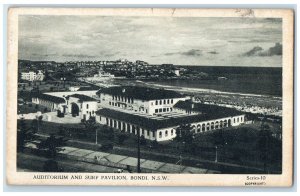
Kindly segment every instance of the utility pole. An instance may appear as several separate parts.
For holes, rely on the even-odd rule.
[[[97,127],[96,130],[96,139],[95,144],[99,143],[97,141]]]
[[[219,162],[218,161],[218,155],[217,146],[215,146],[215,153],[216,151],[215,156],[215,163]]]
[[[137,162],[138,160],[137,165],[137,173],[141,173],[140,164],[140,129],[138,126],[137,130],[138,140],[138,150],[137,159],[138,159]]]

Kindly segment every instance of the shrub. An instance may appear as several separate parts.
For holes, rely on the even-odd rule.
[[[128,135],[127,135],[124,133],[118,133],[117,136],[118,142],[117,140],[118,144],[122,145],[123,143],[124,145],[124,142],[127,138],[128,140]]]
[[[108,151],[113,149],[113,143],[111,142],[105,142],[107,143],[103,143],[100,149],[104,151]]]

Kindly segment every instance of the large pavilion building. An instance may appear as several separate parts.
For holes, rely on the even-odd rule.
[[[189,96],[168,90],[142,87],[132,86],[118,86],[116,87],[103,88],[99,90],[81,91],[55,92],[40,94],[32,98],[33,102],[48,107],[52,111],[59,111],[65,114],[70,114],[87,120],[91,117],[95,117],[98,123],[111,127],[118,130],[130,133],[143,135],[146,139],[160,141],[165,141],[173,139],[176,135],[176,129],[181,125],[190,124],[195,134],[212,130],[233,126],[237,126],[245,122],[245,116],[243,113],[231,108],[198,103],[193,102]]]
[[[173,139],[176,135],[176,128],[184,124],[190,124],[193,128],[194,134],[198,133],[227,127],[232,126],[237,126],[244,123],[244,114],[234,109],[212,105],[201,104],[192,102],[189,96],[186,96],[173,91],[141,87],[131,87],[113,87],[99,90],[97,93],[99,95],[100,103],[102,109],[98,110],[96,120],[101,124],[126,132],[143,135],[147,139],[151,140],[164,141]]]

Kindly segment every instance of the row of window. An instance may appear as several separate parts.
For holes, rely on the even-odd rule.
[[[167,104],[171,104],[169,103],[173,104],[173,99],[168,99],[164,100],[157,100],[155,101],[155,105],[162,105],[165,104],[163,105]],[[151,105],[153,105],[153,102],[151,102]]]
[[[139,127],[133,126],[127,123],[115,120],[106,118],[106,125],[107,125],[114,128],[119,129],[123,131],[126,131],[127,129],[127,132],[137,134],[139,129],[141,135],[151,136],[150,135],[151,130],[145,130]],[[155,132],[152,132],[152,137],[155,137]],[[100,119],[101,121],[101,116]]]
[[[234,123],[236,123],[236,119],[237,119],[237,123],[239,123],[239,119],[242,123],[243,119],[243,117],[239,117],[241,118],[234,118]]]
[[[171,108],[158,108],[160,109],[155,109],[155,113],[169,112],[172,112],[173,109]]]
[[[120,101],[128,103],[133,103],[134,102],[133,98],[130,98],[118,96],[112,96],[112,100]]]
[[[167,129],[165,132],[165,137],[169,137],[168,136],[169,131]],[[171,132],[171,136],[173,136],[175,131],[173,129],[169,132]],[[159,138],[162,138],[162,131],[160,131],[159,134]]]

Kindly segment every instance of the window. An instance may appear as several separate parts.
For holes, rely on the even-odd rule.
[[[160,103],[161,106],[162,104],[162,100],[161,99],[159,103]]]
[[[173,104],[173,99],[171,99],[171,104]]]
[[[163,112],[166,112],[166,108],[163,108]]]
[[[162,132],[159,132],[159,138],[162,138]]]
[[[239,118],[237,118],[237,122],[239,122]]]
[[[87,104],[86,107],[86,109],[89,109],[89,104]]]
[[[155,133],[156,132],[152,131],[152,136],[155,137]]]
[[[149,136],[150,135],[150,131],[148,129],[147,131],[147,136]]]
[[[171,136],[174,134],[174,130],[172,128],[171,132]]]
[[[234,119],[234,124],[235,122],[235,117]]]
[[[170,102],[169,98],[167,101],[167,104],[171,103]]]
[[[165,137],[169,136],[168,135],[168,131],[165,131]]]
[[[166,104],[166,100],[163,100],[163,104]]]
[[[169,108],[167,108],[167,112],[169,112]]]
[[[155,103],[155,105],[158,105],[158,100],[156,100]]]
[[[158,113],[158,109],[155,109],[155,113]]]
[[[160,107],[159,112],[162,112],[162,109]]]

